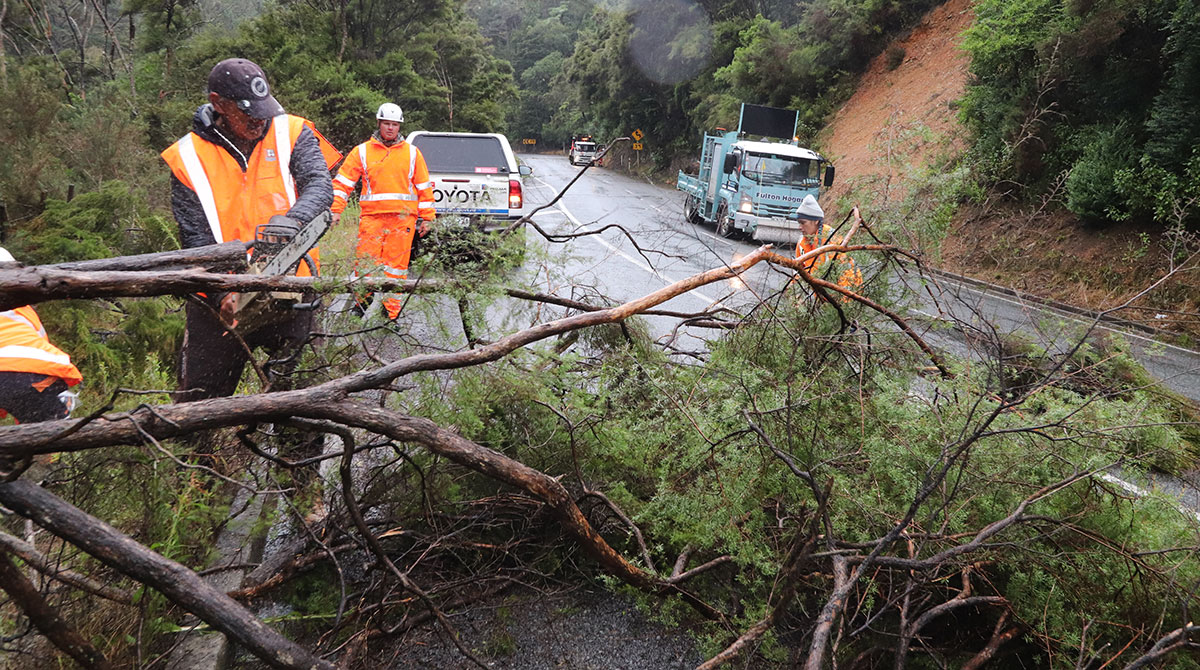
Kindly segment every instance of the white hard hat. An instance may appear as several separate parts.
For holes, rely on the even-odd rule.
[[[809,194],[804,199],[796,212],[797,218],[818,221],[823,221],[825,216],[823,210],[818,203],[815,197]]]
[[[394,103],[383,103],[378,109],[376,116],[376,120],[384,120],[398,122],[404,121],[402,108]]]
[[[0,262],[15,262],[14,257],[4,248],[0,246]]]

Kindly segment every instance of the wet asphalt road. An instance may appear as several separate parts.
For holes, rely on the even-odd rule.
[[[541,288],[562,292],[564,286],[587,287],[618,302],[636,298],[688,276],[732,262],[756,249],[759,243],[718,237],[710,225],[693,226],[683,219],[682,193],[600,168],[591,168],[552,208],[539,213],[534,219],[546,230],[557,233],[597,230],[614,224],[623,227],[638,244],[614,228],[561,245],[544,245],[555,257],[539,275],[546,278]],[[1019,332],[1055,352],[1072,346],[1089,327],[1124,336],[1136,358],[1165,386],[1200,402],[1200,353],[1155,341],[1143,332],[1094,323],[1094,319],[1049,308],[1007,293],[1002,289],[945,278],[921,281],[914,275],[892,287],[912,302],[907,314],[915,328],[934,346],[957,356],[974,357],[960,330],[943,327],[954,320],[969,328],[993,329],[1002,334]],[[690,312],[721,305],[739,310],[784,286],[789,276],[761,262],[740,280],[706,286],[668,301],[662,308]],[[535,171],[525,182],[526,199],[531,207],[548,202],[581,168],[571,166],[562,155],[521,155]],[[676,344],[685,348],[703,349],[702,338],[712,336],[713,330],[687,329]],[[653,336],[665,337],[676,322],[665,317],[648,317]],[[864,262],[864,275],[870,276],[869,260]]]

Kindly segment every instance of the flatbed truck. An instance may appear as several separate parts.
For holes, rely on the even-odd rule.
[[[820,190],[833,184],[835,170],[830,162],[814,151],[798,146],[795,137],[798,112],[743,103],[738,130],[704,135],[698,167],[693,175],[681,170],[678,175],[676,188],[685,193],[684,208],[686,219],[692,224],[714,224],[717,234],[725,237],[744,236],[758,241],[793,244],[800,239],[799,224],[795,216],[796,210],[807,194],[819,198]],[[786,136],[788,141],[770,141]]]

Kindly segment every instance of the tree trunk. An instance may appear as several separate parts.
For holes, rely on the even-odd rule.
[[[334,666],[280,635],[235,601],[206,583],[191,570],[146,548],[106,523],[72,506],[46,490],[29,482],[20,480],[0,485],[0,503],[37,523],[56,535],[70,542],[105,564],[159,591],[172,601],[190,611],[274,668],[289,670],[334,670]]]
[[[40,632],[58,648],[88,670],[111,670],[112,666],[103,655],[60,617],[57,611],[46,602],[38,590],[12,561],[8,553],[0,550],[0,586]]]

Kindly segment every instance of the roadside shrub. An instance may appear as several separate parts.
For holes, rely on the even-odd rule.
[[[1196,151],[1182,170],[1170,170],[1154,161],[1150,156],[1144,156],[1136,167],[1121,168],[1114,176],[1114,182],[1121,195],[1126,198],[1132,215],[1150,217],[1170,228],[1184,230],[1186,226],[1195,224],[1200,205],[1200,151]]]
[[[102,404],[116,387],[161,388],[162,374],[172,368],[184,325],[177,298],[136,298],[107,301],[56,301],[36,306],[53,343],[71,355],[84,377],[84,407]],[[105,182],[98,191],[83,193],[70,202],[49,199],[43,213],[15,233],[9,247],[17,259],[26,264],[43,264],[154,252],[178,248],[174,223],[149,211],[147,206],[124,182]]]
[[[1124,123],[1112,127],[1091,131],[1092,139],[1086,144],[1080,157],[1073,166],[1066,182],[1067,209],[1092,222],[1128,219],[1130,215],[1127,199],[1116,179],[1119,171],[1134,166],[1136,151],[1133,137]]]

